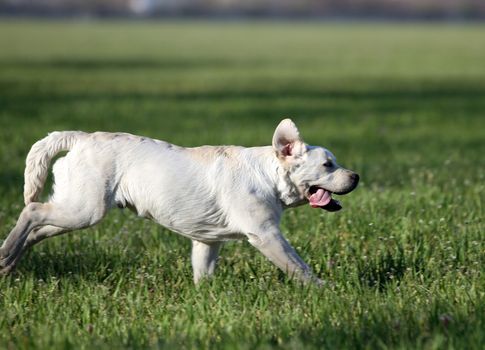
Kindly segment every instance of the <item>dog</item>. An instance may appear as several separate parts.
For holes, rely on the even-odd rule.
[[[192,240],[191,258],[194,283],[213,274],[221,244],[228,240],[245,239],[278,267],[291,276],[304,282],[322,283],[284,237],[278,227],[284,209],[306,204],[332,212],[341,209],[341,204],[331,194],[344,195],[355,189],[359,181],[359,175],[338,165],[335,156],[325,148],[304,143],[295,124],[289,119],[283,119],[275,130],[271,146],[245,148],[237,146],[206,146],[187,148],[154,139],[122,133],[68,131],[51,133],[33,145],[26,159],[24,195],[25,206],[16,224],[0,248],[0,269],[4,275],[13,269],[26,249],[47,238],[71,231],[90,227],[100,222],[109,210],[115,207],[131,209],[142,217],[150,219]],[[53,192],[48,202],[43,203],[39,201],[52,159],[62,151],[69,151],[66,155],[58,159],[53,166],[54,181]]]

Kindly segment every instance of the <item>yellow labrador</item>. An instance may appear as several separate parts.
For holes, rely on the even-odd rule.
[[[270,146],[248,148],[235,146],[206,146],[191,148],[180,147],[163,141],[122,133],[95,132],[91,134],[77,131],[55,132],[34,144],[26,159],[24,198],[26,204],[17,222],[0,249],[0,269],[5,274],[13,269],[25,249],[46,238],[70,231],[89,227],[99,222],[112,207],[129,208],[141,215],[193,240],[192,261],[195,283],[205,276],[213,274],[221,242],[234,239],[246,239],[279,268],[301,280],[321,283],[282,235],[279,225],[283,209],[308,203],[313,207],[334,211],[341,209],[340,203],[332,198],[332,194],[346,194],[356,187],[360,177],[356,174],[339,166],[333,154],[324,148],[306,145],[300,137],[298,129],[290,119],[285,119],[277,126]],[[47,203],[38,202],[38,198],[43,188],[51,161],[60,151],[69,151],[67,155],[57,160],[53,167],[55,182],[52,196]]]

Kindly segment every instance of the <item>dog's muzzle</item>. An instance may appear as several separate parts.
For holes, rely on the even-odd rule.
[[[339,191],[332,192],[322,187],[316,186],[311,186],[308,191],[307,196],[310,205],[314,208],[320,208],[326,210],[330,212],[334,212],[342,209],[342,205],[339,201],[332,198],[332,194],[343,195],[348,193],[352,191],[357,187],[359,180],[359,175],[355,173],[350,173],[350,178],[349,185],[343,189]]]
[[[360,177],[357,173],[353,173],[353,171],[349,176],[350,180],[349,181],[349,185],[339,191],[332,192],[338,195],[344,195],[349,193],[355,189],[359,183]]]

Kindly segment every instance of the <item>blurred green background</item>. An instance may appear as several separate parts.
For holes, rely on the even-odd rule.
[[[483,214],[485,155],[485,27],[480,24],[265,21],[236,22],[196,20],[145,21],[49,20],[1,20],[0,29],[0,225],[4,238],[21,210],[24,161],[31,144],[52,130],[123,131],[148,136],[187,146],[207,144],[269,145],[276,124],[284,117],[292,117],[307,142],[325,146],[334,152],[341,164],[361,174],[362,182],[355,192],[341,199],[346,210],[332,215],[304,207],[287,212],[281,225],[292,243],[319,276],[334,283],[329,289],[302,288],[285,278],[247,244],[229,243],[223,250],[216,279],[196,288],[192,285],[189,257],[189,241],[126,212],[113,211],[103,223],[82,234],[71,234],[40,244],[22,260],[15,275],[0,279],[0,345],[9,348],[157,348],[170,347],[271,348],[480,348],[484,342]]]

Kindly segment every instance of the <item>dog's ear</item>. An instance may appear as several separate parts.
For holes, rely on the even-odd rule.
[[[304,145],[299,135],[299,131],[294,123],[291,119],[285,119],[280,122],[275,131],[272,142],[273,147],[277,154],[279,158],[284,158],[290,156],[296,156],[300,155],[303,151]]]

